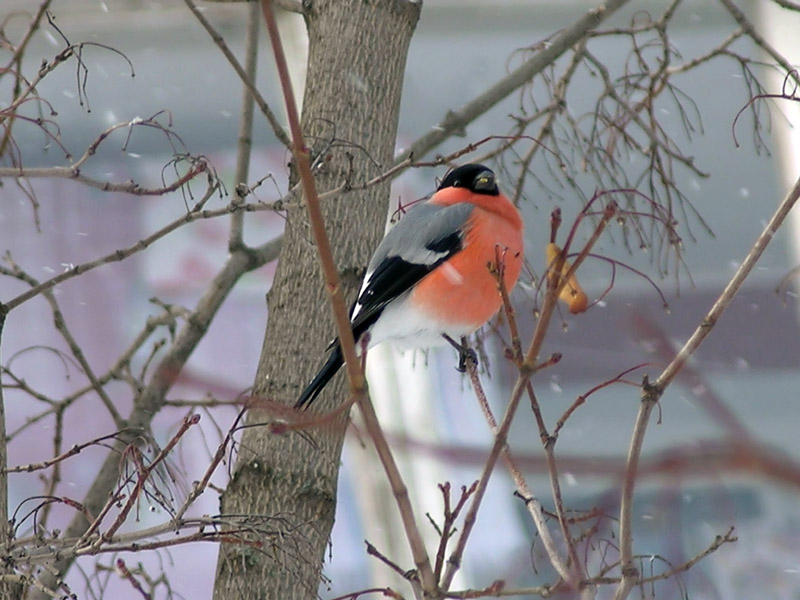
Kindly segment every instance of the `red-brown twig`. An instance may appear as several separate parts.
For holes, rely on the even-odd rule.
[[[288,69],[276,22],[272,11],[271,0],[261,0],[262,7],[283,92],[292,138],[292,148],[302,184],[309,217],[333,312],[351,391],[363,416],[365,423],[385,470],[397,503],[421,584],[426,591],[433,592],[436,586],[429,558],[417,526],[409,496],[390,449],[381,429],[373,406],[366,392],[366,382],[356,353],[355,342],[343,296],[340,282],[326,230],[309,159],[309,150],[305,145],[289,76]]]
[[[122,558],[117,558],[115,562],[116,570],[122,578],[129,582],[132,587],[146,600],[152,600],[152,596],[144,590],[144,589],[128,568],[125,562]]]
[[[542,365],[537,364],[545,335],[555,310],[557,300],[561,291],[585,259],[611,219],[616,213],[616,205],[612,202],[605,207],[592,235],[583,247],[571,267],[564,272],[567,245],[550,267],[555,276],[546,277],[547,287],[541,313],[532,340],[519,365],[519,377],[514,387],[502,421],[499,426],[494,426],[495,441],[483,469],[477,490],[466,516],[462,533],[450,558],[443,582],[443,588],[447,590],[460,564],[460,560],[473,525],[489,478],[499,456],[505,453],[508,432],[523,394],[529,390],[529,382],[532,375],[551,361],[547,361]],[[575,558],[574,548],[570,541],[562,511],[561,523],[567,545],[571,548],[572,565],[568,566],[560,556],[551,538],[538,500],[528,491],[524,498],[547,550],[551,563],[561,577],[575,589],[579,589],[582,578],[582,568]],[[551,483],[556,482],[553,489],[558,507],[560,497],[554,461],[550,461]],[[539,416],[538,420],[546,451],[548,437],[543,420]],[[513,313],[509,312],[507,316],[513,322]],[[556,230],[559,223],[554,221],[553,226]],[[534,400],[532,404],[535,410],[537,406]]]
[[[567,420],[580,406],[584,404],[588,397],[600,390],[612,385],[620,383],[631,385],[640,385],[623,379],[627,375],[646,366],[650,363],[643,363],[627,369],[611,379],[605,381],[592,387],[589,391],[578,396],[557,421],[552,433],[551,437],[556,439]]]
[[[391,598],[397,600],[403,600],[403,596],[394,591],[390,588],[368,588],[333,598],[332,600],[356,600],[361,597],[371,594],[380,594],[384,597]]]
[[[118,439],[120,435],[126,432],[133,432],[133,429],[127,429],[106,435],[98,437],[87,442],[73,445],[70,449],[55,457],[38,463],[31,463],[7,468],[6,473],[31,472],[48,468],[69,458],[78,454],[83,450],[88,447],[101,444],[107,440]]]
[[[477,488],[477,480],[470,487],[462,486],[459,498],[455,506],[451,508],[451,499],[450,495],[451,487],[449,482],[439,486],[441,492],[443,497],[443,521],[441,529],[437,528],[440,538],[439,547],[437,551],[434,569],[434,575],[437,582],[440,579],[444,562],[447,546],[450,538],[454,531],[455,523],[467,501]],[[472,371],[476,371],[475,365],[473,361],[468,361],[468,368]]]
[[[107,539],[113,536],[125,521],[133,506],[139,501],[140,495],[154,470],[164,461],[186,432],[200,421],[200,414],[191,414],[186,417],[176,433],[171,438],[168,442],[157,454],[148,465],[139,464],[140,452],[138,448],[132,447],[134,460],[137,466],[137,478],[127,501],[117,515],[117,517],[110,527],[102,534],[101,539]]]
[[[545,520],[543,508],[529,487],[508,446],[504,445],[502,449],[502,455],[517,488],[517,492],[523,499],[536,527],[551,562],[558,572],[560,566],[566,574],[566,567],[560,557],[556,546]],[[472,386],[491,431],[496,438],[498,431],[497,422],[484,391],[474,362],[468,361],[467,370]],[[482,485],[481,492],[486,488]]]

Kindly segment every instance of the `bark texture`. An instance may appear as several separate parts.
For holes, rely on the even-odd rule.
[[[375,175],[392,163],[407,50],[422,4],[399,0],[317,0],[303,2],[309,35],[309,61],[303,105],[303,127],[313,158],[324,153],[315,174],[320,192],[335,187],[350,177],[356,182]],[[345,427],[344,417],[339,423],[301,434],[273,435],[264,427],[245,428],[233,476],[220,504],[222,514],[253,514],[253,539],[262,545],[223,544],[220,551],[214,597],[220,600],[316,598],[321,567],[334,518],[340,456]],[[290,210],[277,273],[268,297],[269,319],[254,389],[255,396],[292,404],[324,358],[325,348],[333,333],[331,314],[304,210]],[[371,252],[384,230],[389,182],[364,192],[346,194],[323,204],[326,223],[348,298],[352,298]],[[316,410],[328,410],[346,398],[346,381],[340,374],[315,404]],[[252,409],[247,422],[254,424],[267,420],[265,413]]]
[[[0,550],[3,556],[7,556],[9,544],[12,538],[8,518],[8,474],[4,471],[7,467],[7,452],[4,399],[2,390],[0,386],[0,433],[3,437],[0,441]],[[23,589],[21,584],[2,581],[0,585],[0,600],[13,600],[21,597]],[[2,340],[2,334],[7,314],[7,307],[0,302],[0,340]],[[1,565],[0,570],[0,575],[8,575],[11,571],[11,565]]]

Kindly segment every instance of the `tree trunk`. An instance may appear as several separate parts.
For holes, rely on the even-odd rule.
[[[0,550],[3,556],[9,555],[9,547],[12,537],[10,529],[11,525],[8,519],[8,498],[7,447],[4,398],[1,385],[0,387],[0,436],[4,436],[0,440]],[[2,581],[0,585],[0,600],[13,600],[22,596],[23,589],[22,584]],[[2,337],[2,333],[8,312],[6,306],[0,303],[0,341]],[[7,575],[12,573],[11,564],[0,565],[0,575]]]
[[[315,598],[318,590],[321,566],[334,518],[340,456],[346,416],[337,423],[302,433],[270,434],[266,427],[245,428],[232,478],[220,504],[222,514],[252,515],[254,547],[234,542],[221,545],[214,596],[218,600]],[[314,159],[320,151],[328,155],[314,172],[320,192],[341,184],[348,177],[360,182],[392,164],[404,70],[409,44],[422,4],[399,0],[376,2],[361,0],[316,0],[304,2],[309,38],[309,61],[303,105],[303,128]],[[254,388],[254,396],[292,404],[323,359],[326,345],[333,333],[331,314],[303,208],[288,211],[285,236],[275,280],[268,297],[269,320]],[[328,231],[348,297],[352,297],[369,256],[384,228],[389,188],[388,181],[363,192],[346,194],[323,204]],[[314,405],[326,411],[346,399],[344,376],[339,376]],[[269,418],[263,411],[250,410],[248,424],[261,423]]]

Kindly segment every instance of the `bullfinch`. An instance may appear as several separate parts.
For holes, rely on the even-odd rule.
[[[433,346],[448,342],[460,350],[463,362],[465,350],[455,341],[477,330],[498,312],[502,304],[496,277],[490,269],[501,258],[505,289],[510,291],[517,281],[523,262],[523,224],[519,211],[499,190],[494,173],[481,164],[466,164],[448,172],[431,198],[412,207],[386,235],[376,249],[369,263],[358,297],[351,310],[350,319],[353,335],[360,350],[389,340],[402,349]],[[329,358],[299,397],[294,408],[303,408],[311,404],[344,363],[338,337],[332,344]]]

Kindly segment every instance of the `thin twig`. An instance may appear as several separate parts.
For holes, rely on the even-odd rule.
[[[625,600],[639,575],[633,559],[632,513],[634,488],[644,439],[650,415],[666,388],[674,379],[713,328],[750,273],[788,214],[800,197],[800,178],[793,188],[780,204],[729,283],[691,336],[654,383],[650,384],[646,378],[642,388],[642,398],[631,438],[621,495],[620,516],[620,560],[623,576],[615,595],[615,600]]]
[[[20,64],[22,56],[33,35],[39,28],[42,19],[52,3],[52,0],[43,0],[40,4],[35,15],[33,15],[28,27],[15,48],[13,53],[4,70],[7,71],[11,69],[12,65],[16,64]]]
[[[546,333],[549,327],[561,291],[591,251],[592,247],[616,211],[615,206],[612,202],[605,209],[593,233],[570,268],[563,274],[566,257],[564,251],[550,268],[558,276],[545,278],[547,285],[543,306],[530,344],[519,367],[519,375],[514,387],[502,421],[496,431],[494,443],[484,466],[475,495],[466,516],[462,533],[450,558],[443,582],[443,588],[448,589],[456,572],[460,566],[461,557],[474,524],[489,478],[500,455],[507,442],[507,436],[522,397],[527,389],[531,376],[543,366],[537,364]],[[559,556],[554,544],[548,551],[548,556],[557,572],[575,589],[579,588],[579,579]],[[535,500],[535,508],[540,505]],[[540,511],[531,511],[533,515]],[[547,527],[542,526],[540,532]]]
[[[291,148],[291,141],[266,101],[257,89],[255,82],[247,73],[236,58],[221,36],[198,8],[193,0],[183,0],[186,5],[210,36],[251,94],[262,113],[269,123],[278,141],[287,148]]]
[[[292,137],[292,149],[300,175],[310,221],[332,308],[338,336],[340,342],[351,392],[356,399],[371,437],[385,470],[397,502],[403,524],[422,586],[427,592],[433,592],[436,586],[430,562],[415,519],[407,488],[404,483],[379,424],[374,408],[366,391],[366,383],[355,348],[355,342],[329,240],[327,235],[309,159],[309,151],[304,142],[285,57],[270,0],[260,0],[280,78]]]
[[[152,419],[158,414],[167,393],[176,380],[179,373],[197,345],[203,338],[213,317],[236,283],[243,274],[257,268],[276,256],[281,242],[272,241],[249,251],[240,250],[231,254],[223,267],[208,285],[204,293],[160,361],[149,381],[134,400],[134,408],[127,420],[130,427],[148,431]],[[100,468],[84,500],[83,504],[91,514],[99,514],[109,499],[119,477],[119,455],[127,445],[124,440],[117,443]],[[59,553],[54,564],[54,571],[43,574],[41,581],[46,586],[52,587],[54,583],[72,564],[76,554]],[[73,519],[64,534],[64,538],[80,538],[90,525],[82,514]]]
[[[253,126],[254,96],[245,85],[242,92],[242,104],[240,113],[237,149],[236,167],[234,177],[234,190],[232,203],[239,204],[244,202],[246,194],[246,182],[248,177],[251,155]],[[245,70],[248,80],[256,81],[260,12],[258,4],[249,2],[247,10],[247,27],[245,37]],[[230,250],[234,250],[243,245],[244,212],[235,212],[231,216],[228,245]]]
[[[32,463],[5,468],[5,473],[32,472],[42,470],[61,462],[78,454],[84,449],[95,445],[99,445],[108,440],[117,439],[120,434],[126,432],[134,432],[131,430],[125,430],[116,432],[95,438],[89,441],[74,445],[68,450],[52,458],[36,463]]]
[[[159,465],[164,462],[169,454],[188,430],[199,422],[200,418],[200,414],[189,414],[183,421],[177,432],[173,435],[169,441],[146,466],[142,465],[133,489],[128,495],[128,500],[119,512],[115,521],[101,537],[103,539],[107,539],[113,536],[116,532],[124,523],[130,511],[139,500],[140,495],[147,483],[150,476]]]
[[[536,498],[528,485],[507,444],[502,447],[502,456],[513,479],[519,495],[523,498],[526,507],[533,521],[549,559],[556,569],[562,576],[568,574],[565,563],[560,557],[556,544],[549,530],[541,503]],[[482,410],[492,433],[495,437],[499,434],[497,422],[486,396],[478,374],[477,367],[473,361],[467,361],[467,373]]]
[[[144,187],[133,181],[118,183],[101,180],[85,175],[80,169],[74,166],[24,167],[0,167],[0,178],[12,177],[29,179],[40,178],[60,178],[72,180],[106,192],[119,192],[139,196],[160,196],[179,189],[195,177],[207,170],[207,164],[203,161],[192,165],[188,171],[173,182],[159,187]]]
[[[783,55],[779,52],[759,33],[755,29],[750,21],[732,0],[719,0],[737,23],[746,33],[749,38],[772,58],[786,73],[792,77],[796,84],[800,84],[800,75],[795,67],[790,64]]]
[[[117,250],[95,260],[70,267],[63,272],[41,283],[27,291],[13,298],[6,303],[7,309],[11,310],[43,292],[65,281],[105,264],[121,261],[136,253],[145,249],[155,242],[182,226],[197,220],[221,216],[241,211],[274,210],[273,206],[248,204],[240,205],[230,204],[226,207],[221,209],[189,212],[174,220],[149,236],[145,237],[129,247]],[[268,261],[275,260],[280,244],[279,240],[274,243],[270,242],[270,248],[274,250],[266,257]],[[206,195],[212,195],[218,188],[210,187]],[[242,252],[257,252],[251,249],[247,249]]]
[[[630,0],[608,0],[587,12],[571,26],[565,29],[533,57],[478,96],[457,110],[450,110],[442,120],[427,133],[395,157],[395,165],[409,158],[419,159],[457,132],[465,129],[467,125],[504,99],[515,90],[529,82],[532,78],[554,63],[559,57],[582,39],[588,31],[597,26]]]
[[[126,424],[103,386],[99,381],[80,346],[71,333],[67,325],[66,320],[53,293],[52,289],[44,289],[42,294],[48,303],[52,312],[55,329],[61,334],[91,385],[92,389],[96,392],[118,429],[124,428]],[[23,271],[7,256],[6,260],[10,262],[17,278],[25,282],[33,288],[41,285],[39,281]]]

